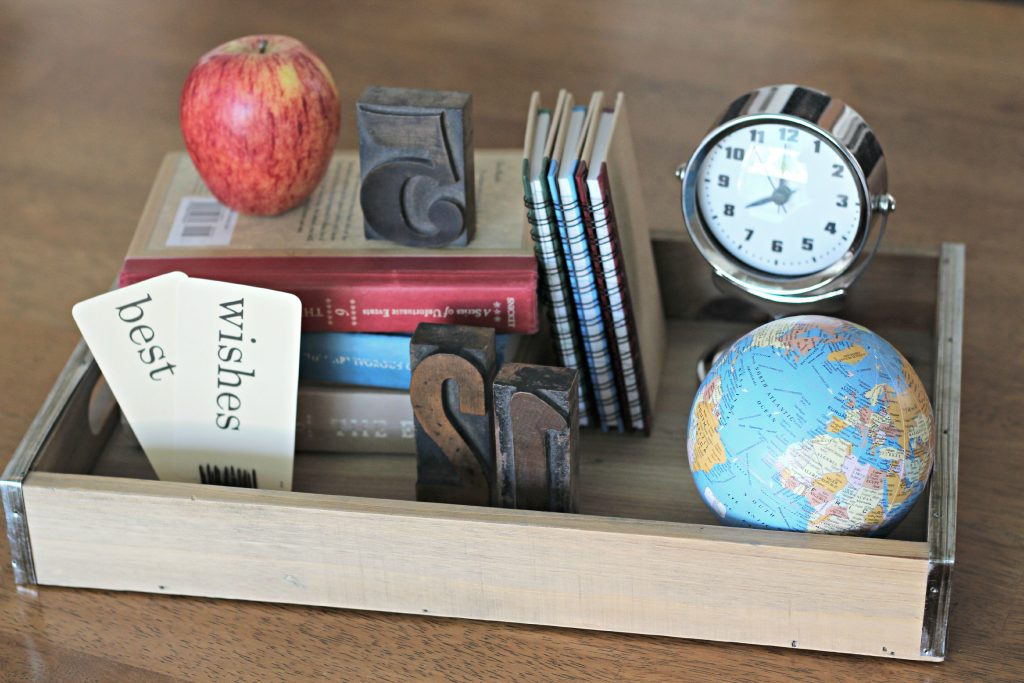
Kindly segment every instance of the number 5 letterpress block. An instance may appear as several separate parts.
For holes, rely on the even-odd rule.
[[[464,326],[422,323],[417,328],[410,345],[412,374],[410,388],[415,424],[417,459],[417,500],[424,501],[478,505],[493,505],[494,457],[491,387],[496,365],[495,335],[493,329]]]
[[[577,484],[578,476],[578,370],[567,368],[508,363],[498,372],[493,384],[495,419],[497,504],[501,507],[575,513],[578,508]]]
[[[373,86],[366,89],[357,104],[361,175],[360,201],[364,217],[364,228],[366,239],[381,239],[416,247],[466,246],[473,237],[475,208],[471,109],[472,99],[470,93],[410,89]]]

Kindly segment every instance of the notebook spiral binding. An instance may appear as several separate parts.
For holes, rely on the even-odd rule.
[[[558,193],[559,200],[554,200],[559,231],[563,239],[563,248],[567,260],[571,261],[570,274],[572,290],[595,398],[598,415],[603,430],[616,429],[623,432],[626,426],[620,405],[614,367],[605,327],[603,313],[586,231],[581,199],[576,179],[585,175],[585,167],[579,167],[573,177],[572,192]]]
[[[551,205],[548,201],[534,201],[531,195],[525,195],[524,201],[535,253],[541,266],[541,296],[546,305],[549,321],[554,334],[559,363],[564,367],[576,368],[579,372],[579,405],[580,425],[588,426],[593,414],[593,401],[586,361],[582,354],[582,342],[574,314],[571,287],[563,262],[562,249],[552,221],[547,215]]]

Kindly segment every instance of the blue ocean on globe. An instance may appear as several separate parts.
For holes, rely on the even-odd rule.
[[[798,316],[772,321],[743,336],[715,362],[698,389],[690,415],[687,448],[693,479],[705,502],[726,524],[782,530],[875,535],[886,533],[905,516],[925,488],[932,466],[935,443],[933,412],[923,384],[904,357],[884,339],[860,326],[828,316]]]

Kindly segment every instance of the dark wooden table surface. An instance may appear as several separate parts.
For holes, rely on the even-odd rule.
[[[958,541],[948,661],[938,665],[712,643],[361,612],[41,587],[19,591],[13,582],[5,543],[0,551],[0,678],[7,680],[259,680],[323,676],[333,680],[486,679],[526,680],[1024,680],[1024,478],[1020,464],[1024,438],[1024,270],[1024,5],[978,2],[564,2],[282,3],[274,10],[226,2],[13,2],[0,4],[0,387],[0,465],[13,451],[79,336],[69,313],[72,304],[106,289],[114,278],[163,153],[183,147],[176,118],[180,86],[196,57],[226,39],[264,30],[297,36],[320,53],[338,81],[343,100],[342,147],[355,148],[354,103],[366,84],[472,90],[477,145],[520,146],[529,93],[540,88],[550,98],[561,85],[584,97],[594,88],[627,91],[652,222],[661,231],[681,231],[673,173],[730,98],[759,85],[791,81],[826,89],[856,106],[874,126],[885,148],[899,208],[886,239],[895,244],[965,241],[968,260]]]

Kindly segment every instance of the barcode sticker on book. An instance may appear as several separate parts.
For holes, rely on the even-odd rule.
[[[211,197],[193,196],[182,197],[166,243],[169,246],[224,246],[230,244],[231,238],[239,214],[235,211],[230,209]]]

